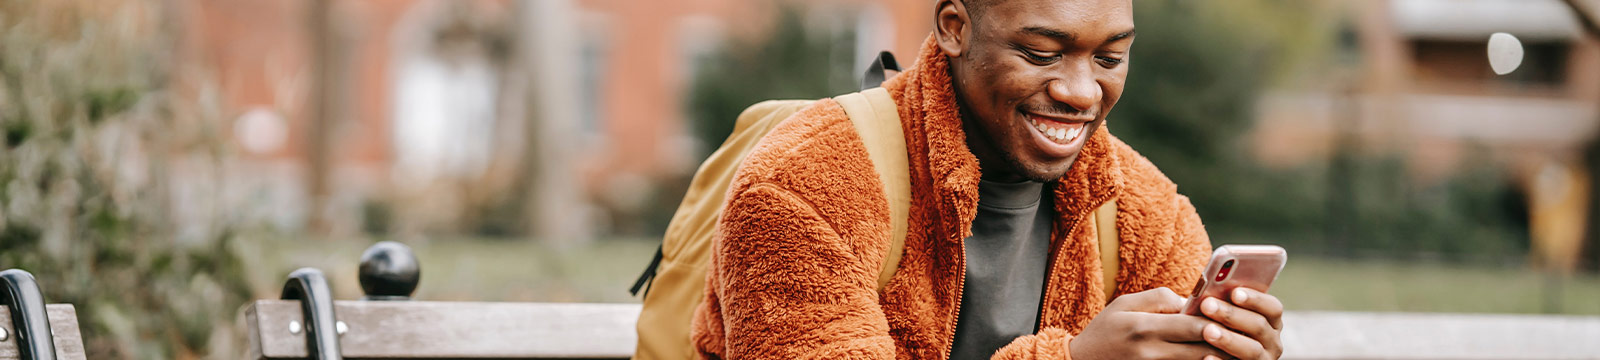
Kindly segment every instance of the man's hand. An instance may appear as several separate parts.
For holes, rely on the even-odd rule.
[[[1071,340],[1069,347],[1072,358],[1076,360],[1117,359],[1178,359],[1195,360],[1209,357],[1226,358],[1230,353],[1219,350],[1233,347],[1211,346],[1216,343],[1230,344],[1246,341],[1252,344],[1259,344],[1248,338],[1225,337],[1209,344],[1205,337],[1206,329],[1217,327],[1217,323],[1205,318],[1180,314],[1186,299],[1164,287],[1118,297],[1087,325],[1083,332]],[[1276,330],[1271,337],[1276,345]],[[1234,311],[1234,313],[1245,313],[1249,311]]]
[[[1207,325],[1202,332],[1206,342],[1240,359],[1278,359],[1282,353],[1282,346],[1279,335],[1282,329],[1281,317],[1283,312],[1283,304],[1274,296],[1247,288],[1236,288],[1230,296],[1232,303],[1213,298],[1205,298],[1201,305],[1201,310],[1204,315],[1220,324]]]

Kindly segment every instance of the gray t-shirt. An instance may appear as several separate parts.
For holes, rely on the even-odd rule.
[[[967,260],[966,277],[951,359],[988,359],[996,351],[1018,337],[1035,333],[1048,263],[1051,226],[1055,212],[1047,198],[1044,183],[1037,182],[1005,183],[980,181],[977,213],[972,225],[972,236],[964,240]]]

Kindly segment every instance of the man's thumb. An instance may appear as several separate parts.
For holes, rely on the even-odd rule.
[[[1181,312],[1186,300],[1167,287],[1160,287],[1119,297],[1110,304],[1107,310],[1130,311],[1171,314]]]

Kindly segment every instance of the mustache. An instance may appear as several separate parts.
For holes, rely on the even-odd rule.
[[[1047,116],[1058,117],[1088,117],[1093,118],[1097,115],[1092,112],[1077,109],[1069,105],[1062,103],[1052,103],[1043,105],[1029,104],[1025,104],[1020,108],[1026,112]]]

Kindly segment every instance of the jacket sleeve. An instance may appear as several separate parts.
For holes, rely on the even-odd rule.
[[[1176,202],[1178,212],[1173,231],[1173,242],[1165,266],[1164,276],[1153,286],[1160,287],[1168,287],[1178,294],[1186,297],[1191,295],[1211,255],[1212,247],[1207,233],[1195,208],[1186,196],[1177,195]]]
[[[719,225],[722,239],[717,242],[709,272],[706,306],[699,308],[693,336],[701,355],[706,358],[756,359],[894,359],[895,346],[876,295],[877,268],[882,259],[865,256],[848,241],[802,197],[777,185],[757,183],[732,196]]]
[[[1071,360],[1068,344],[1073,336],[1063,329],[1059,328],[1048,328],[1040,330],[1037,334],[1019,337],[1011,343],[997,351],[992,357],[993,360]]]
[[[1155,283],[1154,287],[1168,287],[1183,296],[1190,296],[1212,250],[1208,236],[1195,209],[1187,197],[1177,194],[1175,201],[1177,216],[1172,229],[1172,246],[1163,265],[1165,275]],[[1064,329],[1056,328],[1042,329],[1038,334],[1020,337],[994,354],[992,360],[1041,360],[1045,359],[1060,360],[1071,359],[1069,343],[1073,336]]]

